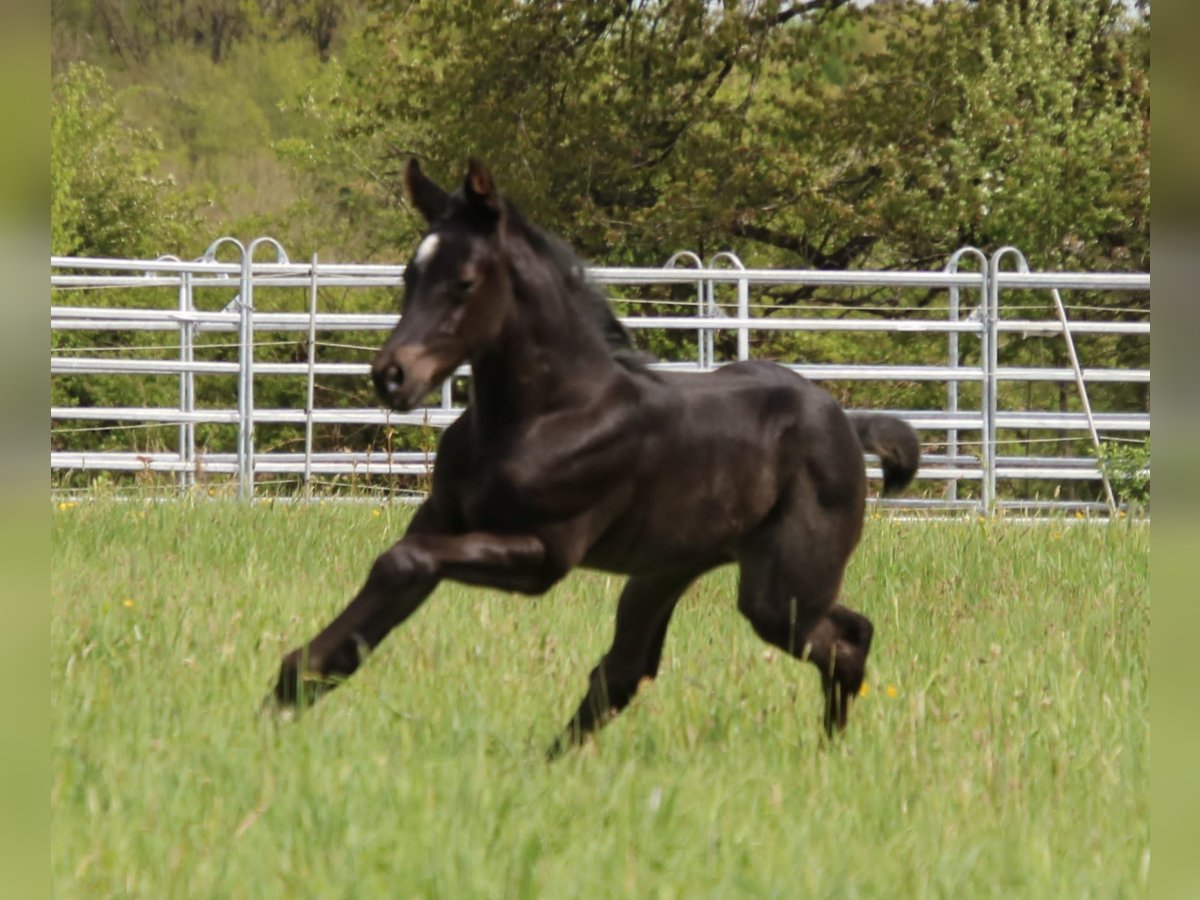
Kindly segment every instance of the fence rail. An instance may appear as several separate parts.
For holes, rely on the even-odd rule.
[[[989,256],[965,247],[940,271],[910,272],[746,269],[732,253],[716,254],[706,266],[694,253],[676,254],[664,268],[596,268],[588,275],[632,309],[622,320],[633,331],[686,334],[695,354],[655,364],[665,370],[708,371],[728,361],[752,357],[752,342],[780,334],[925,335],[944,342],[945,358],[938,362],[783,362],[806,377],[829,382],[946,385],[939,408],[892,410],[920,430],[927,448],[921,474],[926,497],[901,501],[905,505],[980,510],[1072,507],[1115,511],[1117,502],[1096,453],[1103,438],[1142,440],[1150,430],[1148,407],[1092,410],[1089,385],[1148,385],[1151,370],[1077,358],[1075,337],[1150,337],[1148,305],[1101,309],[1108,318],[1095,318],[1096,307],[1073,308],[1062,302],[1062,291],[1145,293],[1151,288],[1149,274],[1032,272],[1018,251],[1005,247]],[[298,476],[307,483],[320,476],[421,478],[431,470],[432,452],[314,451],[314,430],[323,425],[445,428],[460,412],[448,381],[437,405],[400,414],[373,407],[321,408],[313,399],[317,378],[366,376],[371,347],[357,347],[364,362],[318,360],[318,346],[347,348],[316,336],[390,331],[398,315],[320,310],[320,291],[399,287],[403,266],[293,263],[276,241],[260,239],[247,246],[223,237],[199,261],[51,257],[51,333],[78,333],[84,345],[52,348],[50,376],[176,377],[178,402],[175,406],[52,406],[51,470],[172,473],[185,490],[201,478],[236,476],[241,497],[253,496],[257,476]],[[174,450],[71,450],[72,433],[176,425]],[[752,290],[795,288],[892,290],[884,305],[814,303],[794,308],[750,302]],[[1074,385],[1071,397],[1079,410],[1016,407],[1000,402],[1001,385]],[[1001,365],[999,344],[1033,339],[1064,343],[1070,365]],[[264,408],[254,403],[254,380],[269,375],[304,379],[306,402],[294,408]],[[1038,482],[1064,483],[1100,482],[1104,501],[1046,500],[1022,486]],[[264,451],[255,444],[255,425],[303,425],[304,451]],[[304,360],[255,360],[264,335],[303,337]],[[196,404],[196,379],[233,376],[237,385],[225,404],[206,409]],[[233,451],[211,452],[197,446],[196,425],[229,426],[237,433]],[[147,347],[86,343],[86,333],[163,333],[163,342]],[[300,310],[255,310],[254,292],[270,290],[304,298]],[[915,290],[945,292],[946,303],[898,306],[896,293]],[[196,352],[214,349],[197,339],[222,333],[236,336],[224,346],[231,359],[196,359]],[[694,286],[694,298],[645,299],[629,292],[662,288]],[[1028,452],[1040,442],[1060,449],[1076,450],[1080,434],[1091,439],[1090,455]],[[111,291],[148,300],[133,307],[98,306]],[[1015,291],[1036,292],[1043,301],[1003,307],[1001,297]],[[197,308],[197,295],[229,297],[220,309]],[[273,261],[252,261],[262,245],[276,252]],[[978,400],[966,407],[959,386],[971,386]],[[236,263],[217,261],[216,254],[230,248],[239,256]],[[163,288],[176,292],[171,308],[162,308]],[[1048,438],[1030,438],[1029,431],[1048,432]],[[977,271],[958,271],[967,259]],[[453,378],[471,377],[464,365]],[[960,497],[960,481],[973,487]],[[880,474],[868,456],[868,473]]]

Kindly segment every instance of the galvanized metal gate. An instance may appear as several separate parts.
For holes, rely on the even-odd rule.
[[[1087,385],[1103,382],[1149,383],[1150,369],[1080,364],[1074,336],[1105,334],[1150,337],[1149,312],[1133,307],[1121,321],[1069,316],[1062,291],[1149,292],[1149,274],[1033,272],[1019,250],[1008,246],[988,255],[972,247],[957,251],[941,271],[902,272],[747,269],[736,255],[723,251],[705,262],[690,251],[674,255],[663,268],[595,268],[589,277],[640,313],[622,318],[631,330],[695,332],[695,356],[662,361],[660,368],[703,370],[752,355],[752,339],[774,332],[928,334],[945,336],[945,364],[793,363],[791,367],[811,378],[832,381],[944,382],[944,403],[938,408],[892,410],[919,428],[929,444],[921,479],[946,485],[931,496],[901,501],[904,505],[977,510],[1058,508],[1062,500],[1025,496],[1018,486],[1031,481],[1095,480],[1103,484],[1103,503],[1070,503],[1073,507],[1115,511],[1117,499],[1094,455],[1003,454],[1000,434],[1018,429],[1048,429],[1066,444],[1082,433],[1098,451],[1102,438],[1141,441],[1150,430],[1147,408],[1093,410]],[[318,408],[313,401],[316,379],[327,375],[367,375],[370,348],[363,348],[363,362],[325,362],[318,359],[319,335],[392,329],[397,315],[320,311],[319,292],[324,289],[396,288],[402,283],[403,266],[329,264],[291,261],[277,241],[264,237],[247,244],[222,237],[197,261],[51,258],[51,331],[176,333],[174,358],[123,358],[101,352],[51,352],[51,375],[178,376],[177,407],[51,407],[51,421],[63,445],[72,427],[177,426],[175,451],[51,451],[51,468],[172,473],[180,489],[190,489],[200,477],[235,476],[241,498],[254,496],[257,476],[298,476],[306,486],[323,475],[412,476],[428,473],[433,455],[413,452],[314,452],[314,429],[329,423],[444,427],[458,415],[448,381],[437,405],[402,415],[376,408]],[[785,308],[752,302],[752,292],[782,287],[797,289],[877,288],[946,291],[947,303],[930,319],[930,307],[897,306],[868,318],[849,305],[835,318],[814,306]],[[1048,382],[1072,385],[1081,410],[1002,409],[997,399],[1003,382]],[[1069,368],[1001,366],[998,347],[1004,338],[1064,341]],[[305,408],[272,409],[255,406],[254,378],[277,375],[305,378]],[[264,452],[255,445],[255,425],[288,422],[304,426],[303,452]],[[94,298],[117,288],[135,295],[165,288],[176,291],[175,304],[115,307],[60,302],[66,297]],[[258,334],[305,335],[305,361],[255,362]],[[197,408],[195,378],[217,374],[237,376],[234,408]],[[221,423],[236,429],[235,452],[199,452],[195,428],[202,423]],[[197,335],[217,332],[236,335],[236,361],[197,360]],[[677,315],[681,301],[642,301],[632,294],[661,285],[694,285],[688,315]],[[289,311],[257,311],[254,292],[287,290],[304,300]],[[1050,316],[1001,306],[1004,293],[1036,290]],[[221,309],[198,308],[197,292],[234,292]],[[980,385],[978,405],[965,407],[959,390],[962,383]],[[964,365],[960,340],[977,341],[976,364]],[[726,331],[736,335],[728,358],[721,358],[717,336]],[[960,500],[959,485],[978,481],[977,496]],[[261,247],[272,251],[270,260],[254,261]]]

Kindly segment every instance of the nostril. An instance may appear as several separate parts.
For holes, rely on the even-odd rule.
[[[404,374],[402,368],[393,362],[384,366],[374,368],[372,374],[378,392],[385,400],[389,399],[404,382]]]

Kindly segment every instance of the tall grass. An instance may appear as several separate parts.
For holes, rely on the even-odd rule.
[[[736,896],[1128,896],[1148,893],[1148,529],[1135,525],[871,522],[846,579],[845,599],[877,624],[867,692],[855,706],[846,737],[829,747],[821,739],[817,674],[761,644],[735,610],[736,571],[719,570],[693,587],[676,613],[658,680],[590,746],[548,766],[542,752],[582,696],[587,672],[608,643],[619,578],[576,572],[549,595],[537,599],[448,585],[388,640],[355,678],[294,722],[258,712],[282,652],[320,627],[353,594],[374,555],[404,528],[405,510],[355,505],[133,504],[99,500],[52,511],[52,867],[60,896],[649,897]]]

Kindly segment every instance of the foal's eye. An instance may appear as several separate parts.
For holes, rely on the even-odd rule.
[[[470,293],[475,287],[475,278],[460,278],[457,284],[457,287],[460,294],[465,295]]]

